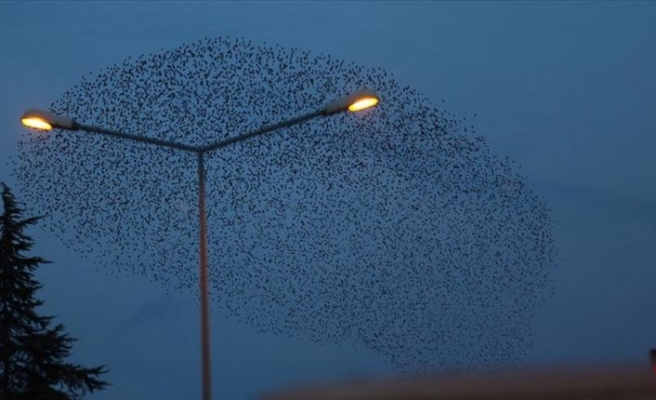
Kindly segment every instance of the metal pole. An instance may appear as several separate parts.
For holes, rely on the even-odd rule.
[[[129,134],[119,131],[81,124],[75,122],[74,129],[70,130],[81,130],[89,132],[101,134],[118,138],[127,139],[143,143],[154,144],[154,145],[195,152],[199,152],[199,148],[197,147],[159,139],[143,136]]]
[[[198,148],[198,151],[203,152],[207,152],[228,146],[237,142],[243,141],[250,138],[295,125],[312,119],[326,115],[325,110],[323,109],[312,112],[290,119],[273,124],[264,126],[256,130],[234,137],[222,140],[210,145]]]
[[[315,118],[333,114],[337,111],[328,112],[327,108],[305,114],[295,118],[262,127],[254,131],[238,136],[222,140],[208,146],[192,146],[164,140],[129,134],[123,132],[82,124],[71,120],[71,126],[57,126],[58,128],[76,131],[80,130],[161,146],[194,152],[198,155],[198,178],[199,182],[198,203],[200,234],[200,247],[199,278],[201,325],[201,359],[202,381],[202,400],[212,400],[211,377],[210,326],[209,315],[209,300],[208,279],[209,281],[207,238],[205,198],[205,184],[204,153],[221,148],[260,135],[301,123]],[[334,110],[342,111],[346,108],[342,107]]]
[[[199,190],[198,196],[199,212],[200,238],[200,264],[199,268],[200,282],[200,302],[201,324],[201,357],[202,379],[202,400],[212,400],[211,383],[211,367],[210,344],[209,298],[208,283],[208,261],[207,238],[206,220],[205,199],[205,182],[204,159],[204,152],[198,152],[198,168]]]

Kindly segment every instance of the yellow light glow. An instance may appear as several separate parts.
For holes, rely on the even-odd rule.
[[[379,103],[379,99],[375,97],[365,97],[360,99],[359,99],[350,105],[348,108],[349,111],[354,112],[360,111],[374,106]]]
[[[40,130],[44,130],[47,131],[52,129],[52,126],[48,122],[41,118],[35,117],[26,117],[21,119],[22,124],[28,127]]]

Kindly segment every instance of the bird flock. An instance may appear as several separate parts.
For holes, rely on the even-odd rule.
[[[384,355],[401,371],[463,370],[520,364],[531,346],[537,308],[550,292],[555,251],[549,210],[510,158],[493,155],[474,126],[439,107],[413,88],[401,84],[385,71],[294,48],[254,44],[245,38],[210,38],[125,61],[88,75],[49,106],[50,110],[87,124],[199,147],[324,107],[327,102],[366,87],[380,94],[380,106],[357,114],[344,113],[311,121],[205,154],[211,297],[215,312],[228,312],[259,331],[307,338],[320,343],[354,343]],[[48,216],[43,223],[66,244],[110,276],[141,274],[171,290],[198,293],[198,197],[196,154],[91,133],[54,130],[48,133],[23,132],[14,171],[29,210]]]

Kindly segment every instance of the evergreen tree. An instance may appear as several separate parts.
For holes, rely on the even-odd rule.
[[[60,324],[52,325],[52,316],[39,316],[35,310],[44,302],[35,298],[35,292],[42,287],[34,278],[34,272],[39,265],[49,263],[40,257],[25,255],[33,247],[33,240],[24,233],[25,228],[37,222],[41,217],[22,218],[22,210],[10,190],[4,183],[0,183],[4,211],[0,219],[0,400],[63,400],[78,399],[87,393],[104,389],[109,384],[99,378],[108,370],[103,366],[87,368],[67,362],[74,339],[64,332],[64,326]]]

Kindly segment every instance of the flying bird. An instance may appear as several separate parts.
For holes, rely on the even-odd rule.
[[[326,102],[366,87],[378,92],[383,100],[378,108],[359,114],[336,115],[235,144],[206,155],[207,203],[212,301],[257,330],[307,338],[318,342],[353,343],[380,353],[402,371],[452,370],[521,363],[531,346],[535,311],[550,289],[555,250],[549,208],[510,158],[494,155],[471,124],[444,109],[413,88],[402,85],[383,69],[368,67],[295,48],[256,44],[244,38],[210,38],[126,60],[85,76],[51,104],[50,110],[91,125],[200,147],[324,106]],[[171,291],[198,292],[197,176],[195,154],[80,132],[55,132],[49,135],[22,135],[14,174],[29,207],[50,217],[44,222],[69,248],[86,256],[99,270],[112,276],[141,274]]]

